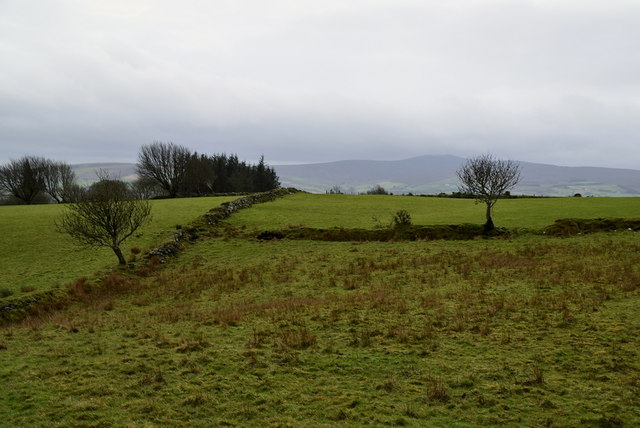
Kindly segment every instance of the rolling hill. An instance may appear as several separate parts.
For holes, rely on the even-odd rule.
[[[135,164],[129,163],[87,163],[85,164],[75,164],[71,166],[76,175],[78,182],[82,185],[90,184],[97,181],[98,174],[102,171],[106,172],[112,177],[121,179],[125,181],[133,181],[136,177],[136,168]]]
[[[449,193],[457,190],[458,182],[455,171],[465,162],[464,158],[447,155],[428,155],[397,161],[378,161],[352,160],[300,165],[274,165],[283,186],[289,186],[312,192],[323,192],[338,184],[346,193],[356,193],[365,191],[378,184],[394,194],[410,193],[421,194]],[[640,196],[640,170],[591,167],[570,167],[524,162],[520,162],[522,169],[522,180],[512,194],[530,194],[552,196],[567,196],[579,193],[585,196]]]
[[[324,163],[289,165],[273,165],[283,186],[296,188],[315,193],[323,193],[335,185],[339,186],[347,193],[356,193],[363,192],[378,184],[394,194],[426,194],[449,193],[457,191],[458,181],[455,171],[465,162],[464,158],[448,155],[426,155],[407,159],[392,161],[347,160]],[[522,180],[512,193],[519,194],[554,196],[568,196],[579,193],[585,196],[640,196],[640,170],[593,167],[571,167],[525,162],[520,162],[522,169]],[[136,179],[135,164],[127,163],[94,163],[72,165],[81,184],[87,184],[96,180],[96,173],[101,169],[108,172],[113,176],[126,180]]]

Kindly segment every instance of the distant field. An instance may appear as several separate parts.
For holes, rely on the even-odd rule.
[[[292,225],[302,225],[321,228],[334,227],[346,227],[371,228],[381,224],[388,224],[396,210],[405,209],[411,214],[414,224],[425,225],[435,224],[484,223],[484,205],[465,199],[410,197],[406,196],[324,195],[298,193],[268,204],[263,204],[234,215],[230,222],[234,225],[245,224],[258,229],[283,228]],[[495,207],[494,221],[497,226],[539,229],[560,218],[575,217],[582,218],[617,217],[640,218],[640,198],[545,198],[543,199],[516,199],[500,200]]]
[[[114,267],[118,263],[111,249],[86,249],[77,246],[65,235],[55,232],[54,220],[60,215],[65,206],[52,205],[14,206],[0,206],[0,257],[2,273],[0,277],[0,289],[7,289],[17,292],[24,286],[33,287],[37,290],[47,289],[53,285],[70,281],[80,276],[90,276],[96,271]],[[237,197],[216,197],[212,198],[192,198],[152,201],[152,221],[126,242],[123,249],[127,255],[131,247],[138,247],[144,250],[169,238],[178,224],[183,225],[189,223],[199,216],[223,202],[235,199]]]

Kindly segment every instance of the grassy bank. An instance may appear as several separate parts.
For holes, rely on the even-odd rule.
[[[22,288],[40,290],[48,288],[53,285],[70,281],[80,276],[88,276],[99,270],[113,268],[117,261],[111,250],[105,248],[88,250],[77,246],[66,236],[57,232],[55,228],[55,219],[59,217],[65,206],[51,205],[17,206],[0,206],[0,235],[2,239],[0,246],[0,260],[2,260],[2,275],[0,281],[0,288],[19,293]],[[222,197],[218,198],[194,198],[158,200],[152,202],[152,220],[135,235],[125,242],[125,252],[136,246],[143,250],[170,238],[177,225],[184,225],[223,202],[232,200],[238,197]]]

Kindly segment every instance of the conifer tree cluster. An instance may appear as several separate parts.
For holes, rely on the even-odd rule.
[[[138,158],[137,169],[140,180],[155,183],[165,195],[170,197],[183,196],[196,196],[216,193],[259,192],[270,190],[279,187],[279,181],[274,169],[265,164],[263,155],[257,165],[238,160],[237,155],[228,155],[224,154],[208,155],[191,152],[188,148],[172,143],[155,142],[141,147]]]

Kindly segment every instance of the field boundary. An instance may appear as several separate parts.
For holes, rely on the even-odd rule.
[[[262,241],[283,239],[344,242],[349,241],[377,241],[381,242],[394,241],[439,240],[470,240],[482,238],[506,237],[519,235],[523,233],[541,234],[551,237],[565,237],[602,232],[640,231],[640,219],[630,218],[566,218],[560,219],[540,230],[517,228],[496,228],[490,231],[486,231],[483,225],[466,223],[449,225],[441,225],[388,227],[373,229],[335,227],[331,228],[293,227],[285,229],[264,230],[254,234],[255,238]]]
[[[632,231],[640,231],[640,219],[626,218],[597,218],[593,219],[577,218],[566,218],[556,220],[554,223],[544,228],[544,233],[553,236],[568,236],[599,232]]]
[[[144,257],[147,259],[157,258],[161,263],[165,263],[168,257],[175,257],[183,248],[183,243],[196,241],[199,237],[199,232],[205,231],[209,228],[218,226],[221,222],[240,210],[249,208],[255,204],[260,203],[269,202],[281,197],[291,194],[301,192],[297,189],[293,188],[280,188],[275,190],[248,195],[232,201],[223,203],[218,207],[214,208],[199,218],[184,230],[176,233],[172,240],[148,252]]]
[[[213,208],[205,214],[200,216],[184,229],[176,233],[170,241],[146,253],[144,264],[130,264],[128,268],[134,268],[133,273],[143,273],[147,267],[166,262],[168,258],[177,256],[184,248],[183,243],[197,240],[200,233],[210,228],[219,226],[220,222],[240,210],[249,208],[255,204],[273,201],[281,197],[301,191],[294,188],[279,188],[270,191],[252,194],[237,199],[229,202],[224,202],[218,207]],[[18,296],[11,296],[0,299],[0,324],[18,321],[26,317],[30,312],[39,308],[59,308],[65,305],[72,296],[68,288],[64,287],[59,287]],[[101,279],[115,273],[111,271],[105,273],[95,281],[99,284]]]
[[[281,230],[269,230],[258,233],[255,237],[260,240],[285,239],[302,240],[334,241],[338,242],[349,241],[395,241],[436,240],[470,240],[482,237],[486,238],[512,235],[512,231],[505,228],[497,228],[489,232],[485,231],[483,225],[471,224],[453,225],[414,226],[372,229],[350,228],[319,228],[299,227]]]

